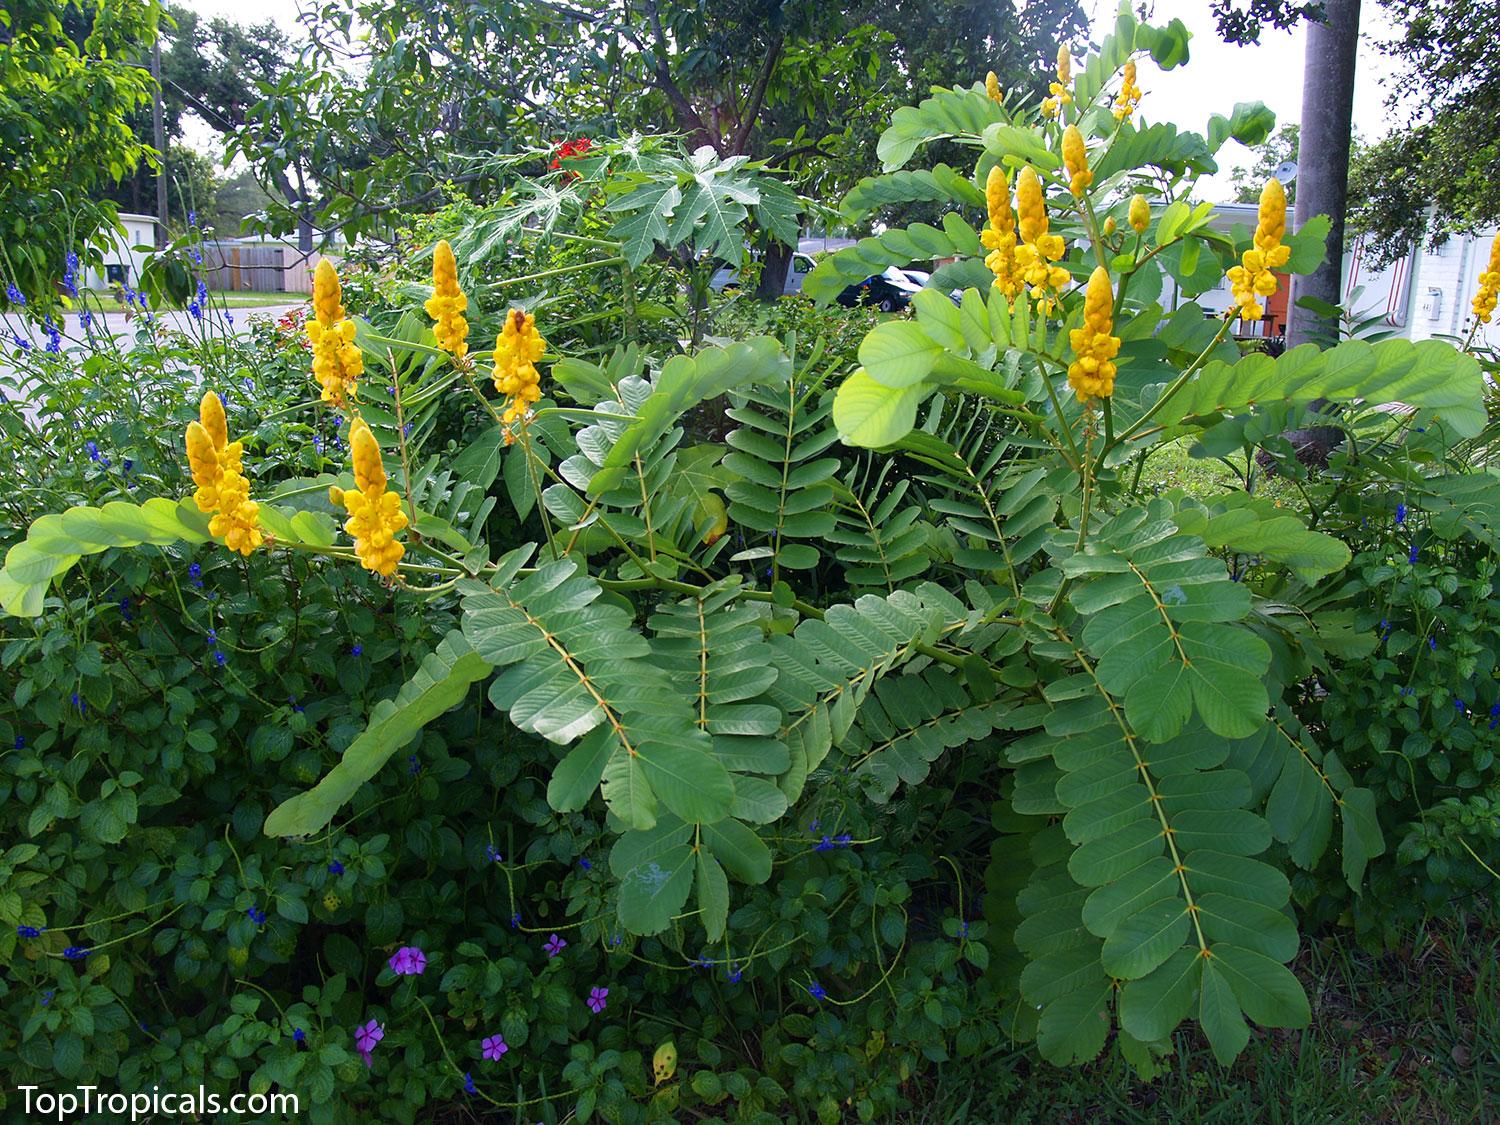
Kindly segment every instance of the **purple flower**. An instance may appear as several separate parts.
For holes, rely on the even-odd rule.
[[[234,318],[232,313],[225,312],[225,316],[227,321],[231,327],[234,323]]]
[[[1437,647],[1437,642],[1435,637],[1429,639],[1429,646],[1431,650],[1435,651]]]
[[[91,461],[96,462],[100,462],[101,456],[97,444],[91,440],[85,443],[85,448],[89,455]]]
[[[294,1042],[300,1043],[305,1041],[306,1035],[304,1030],[300,1028],[294,1029]]]
[[[390,969],[397,975],[420,975],[425,969],[427,962],[426,955],[419,947],[401,947],[389,960]]]
[[[814,983],[808,990],[811,996],[820,1000],[825,999],[827,995],[825,990],[820,984]]]
[[[340,875],[344,873],[344,866],[339,860],[333,860],[328,866],[328,870],[335,875]]]
[[[19,751],[25,748],[25,739],[23,735],[17,735],[15,739],[14,749]]]
[[[596,1014],[602,1013],[606,1006],[609,989],[594,986],[591,990],[587,1002],[588,1007]]]
[[[848,834],[845,834],[835,837],[834,842],[837,846],[846,848],[852,846],[852,835]]]
[[[1418,561],[1419,551],[1417,544],[1413,544],[1410,549],[1409,556],[1409,563],[1414,564]]]
[[[47,990],[44,994],[42,1001],[42,1006],[45,1007],[50,1005],[50,1003],[54,996],[54,990]]]
[[[829,836],[825,835],[815,847],[815,851],[823,852],[824,851],[832,850],[835,846]]]
[[[356,1049],[360,1053],[368,1068],[372,1063],[372,1052],[376,1044],[384,1038],[384,1030],[376,1020],[372,1019],[367,1023],[357,1028],[355,1034]]]
[[[481,1044],[484,1059],[493,1061],[498,1060],[509,1050],[501,1035],[497,1034],[483,1040]]]
[[[218,665],[223,666],[227,663],[227,658],[221,650],[215,649],[214,652],[214,657]]]
[[[486,844],[486,859],[492,862],[501,862],[503,858],[501,854],[495,848],[493,844]]]
[[[733,962],[727,972],[727,979],[729,983],[739,983],[743,974],[738,962]]]
[[[203,316],[202,308],[196,300],[189,303],[188,312],[195,320],[201,321]]]
[[[217,644],[217,640],[216,630],[212,629],[208,629],[206,636],[206,644],[213,646]]]
[[[79,324],[80,329],[87,330],[91,324],[92,314],[86,307],[81,309],[78,314]]]
[[[8,300],[15,304],[26,305],[26,298],[13,283],[8,283],[6,289]]]
[[[412,776],[416,776],[420,771],[421,766],[416,755],[411,755],[409,758],[409,771]]]
[[[196,214],[195,210],[190,210],[188,213],[188,220],[190,227],[196,227]],[[203,284],[200,280],[200,289]]]
[[[592,863],[586,858],[580,858],[579,861],[580,866],[585,870],[592,870]]]
[[[1405,521],[1407,513],[1407,509],[1404,503],[1398,503],[1396,510],[1396,522],[1399,524]]]
[[[87,703],[82,700],[77,692],[73,692],[71,698],[74,705],[81,715],[87,711]]]
[[[196,587],[201,588],[203,584],[201,580],[201,568],[200,564],[194,563],[190,565],[189,574],[192,584]]]
[[[547,952],[549,959],[555,958],[566,947],[568,943],[558,935],[554,933],[550,936],[548,940],[544,945],[544,950]]]
[[[72,960],[81,960],[87,957],[90,951],[88,947],[83,947],[69,946],[64,951],[65,958]]]
[[[521,917],[518,911],[513,913],[511,919],[511,924],[512,928],[516,928],[520,926]]]
[[[266,916],[263,910],[257,906],[251,906],[247,911],[249,918],[258,925],[264,925],[266,921]]]
[[[350,650],[352,656],[358,656],[362,655],[362,645],[356,644]]]

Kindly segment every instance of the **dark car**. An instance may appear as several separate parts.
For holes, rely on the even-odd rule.
[[[836,299],[840,305],[852,308],[859,304],[876,307],[886,312],[897,311],[906,307],[914,294],[922,288],[897,268],[891,267],[879,275],[874,275],[844,289]]]

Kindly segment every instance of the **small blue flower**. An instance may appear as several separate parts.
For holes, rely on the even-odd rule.
[[[196,227],[196,214],[195,210],[190,210],[188,213],[188,220],[190,227]]]
[[[54,990],[47,990],[44,994],[42,1001],[42,1006],[46,1007],[49,1006],[51,1001],[54,997]]]
[[[815,983],[807,989],[812,997],[819,1000],[825,999],[827,995],[826,990],[819,984]]]
[[[101,456],[97,444],[91,440],[85,443],[85,448],[89,455],[90,460],[97,463],[101,460]]]
[[[586,858],[579,858],[579,866],[585,870],[592,870],[592,862]]]
[[[300,1043],[305,1041],[306,1035],[305,1031],[301,1028],[295,1028],[293,1037],[295,1042]]]
[[[503,858],[493,844],[487,844],[485,850],[486,860],[493,862],[502,862]]]
[[[1409,556],[1409,563],[1414,564],[1418,561],[1419,553],[1419,549],[1417,545],[1413,544],[1410,549]]]
[[[41,929],[32,926],[22,925],[17,927],[17,932],[20,937],[25,938],[35,938],[40,936]]]
[[[91,324],[92,314],[87,308],[81,308],[78,314],[80,329],[87,330]]]
[[[87,708],[86,702],[82,700],[77,692],[72,693],[72,702],[81,714],[85,713]]]
[[[206,305],[208,300],[208,287],[204,281],[200,279],[197,285],[197,291],[196,295],[199,302]]]
[[[1454,700],[1455,710],[1461,714],[1464,712],[1464,703],[1460,700]]]
[[[18,751],[24,749],[25,745],[25,739],[23,735],[17,735],[15,739],[14,749]],[[1496,707],[1500,707],[1499,703]]]
[[[26,302],[26,298],[13,283],[9,283],[6,290],[8,299],[13,303],[25,306]]]
[[[89,947],[84,947],[68,946],[63,953],[64,957],[71,960],[81,960],[87,957],[90,951]]]
[[[464,1088],[465,1092],[472,1094],[477,1092],[470,1073],[465,1071],[464,1078]]]
[[[511,924],[512,928],[518,928],[520,924],[521,918],[519,912],[513,912],[511,919]]]
[[[216,662],[219,666],[223,666],[227,664],[227,658],[221,650],[215,649],[213,654]]]
[[[119,602],[123,619],[128,622],[133,620],[133,614],[131,611],[131,600],[127,597]]]
[[[195,247],[191,252],[195,264],[202,265],[202,253]]]
[[[345,869],[343,864],[339,860],[334,860],[328,865],[328,869],[332,874],[337,875],[343,874]]]
[[[837,846],[846,848],[852,846],[852,835],[846,834],[835,837],[834,842]]]
[[[129,474],[133,469],[133,459],[127,458],[122,461],[122,473]]]
[[[1437,647],[1437,642],[1435,637],[1429,639],[1429,646],[1431,650],[1435,651]]]
[[[298,712],[304,712],[305,709],[301,706],[297,705],[297,697],[294,695],[289,695],[288,702],[292,707],[293,711]]]
[[[421,767],[416,754],[409,756],[409,771],[412,776],[416,776],[420,771]]]
[[[1396,522],[1399,524],[1405,521],[1407,513],[1407,509],[1404,503],[1398,503],[1396,510]]]
[[[225,317],[229,325],[232,326],[234,323],[234,318],[232,313],[226,312]]]
[[[610,944],[612,948],[618,948],[622,943],[623,939],[623,935],[617,933],[611,937]]]
[[[362,655],[362,645],[356,643],[350,650],[352,656],[358,656]]]
[[[263,910],[257,906],[252,906],[246,911],[251,920],[258,925],[264,925],[266,921],[266,916]]]
[[[210,646],[216,645],[218,640],[216,632],[214,629],[209,629],[206,635],[206,644]]]
[[[819,843],[815,847],[815,851],[822,852],[832,850],[835,846],[829,836],[824,835]]]
[[[969,923],[966,921],[960,921],[960,938],[967,938],[969,931]]]
[[[201,580],[201,568],[200,564],[194,563],[189,566],[189,576],[194,587],[201,588],[203,584]]]
[[[188,312],[195,320],[201,321],[203,316],[202,308],[196,300],[189,303]]]
[[[730,966],[727,972],[727,979],[729,983],[739,983],[743,975],[738,962],[733,962]]]
[[[12,334],[14,342],[20,352],[26,352],[30,351],[32,346],[30,340],[22,337],[18,333],[14,332]]]

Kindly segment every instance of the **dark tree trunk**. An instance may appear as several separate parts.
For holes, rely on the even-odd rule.
[[[772,303],[783,295],[789,266],[795,248],[773,238],[765,252],[762,269],[755,293],[756,300]]]
[[[1292,279],[1286,347],[1309,342],[1316,330],[1336,334],[1338,326],[1295,304],[1300,297],[1312,296],[1336,306],[1341,301],[1345,219],[1360,8],[1360,0],[1325,0],[1326,23],[1309,22],[1304,65],[1304,86],[1294,224],[1299,231],[1314,215],[1327,214],[1331,221],[1325,260],[1311,275]],[[1320,425],[1286,434],[1303,463],[1326,468],[1328,456],[1344,441],[1342,429]],[[1314,410],[1323,410],[1326,399],[1311,403]]]

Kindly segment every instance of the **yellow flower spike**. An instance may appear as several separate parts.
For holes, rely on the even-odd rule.
[[[1135,61],[1132,59],[1127,61],[1123,69],[1123,86],[1115,101],[1113,113],[1117,121],[1127,120],[1141,100],[1142,92],[1137,84],[1137,70]]]
[[[1070,342],[1076,356],[1068,371],[1069,383],[1082,403],[1092,397],[1104,398],[1112,395],[1116,366],[1114,362],[1122,341],[1112,335],[1113,296],[1108,271],[1098,266],[1091,276],[1086,290],[1083,324],[1070,332]]]
[[[1068,125],[1063,132],[1062,147],[1065,168],[1070,177],[1070,191],[1077,198],[1081,198],[1092,181],[1093,173],[1089,168],[1085,143],[1080,130],[1074,125]]]
[[[994,101],[999,102],[1003,101],[1000,89],[998,78],[995,72],[991,71],[987,73],[986,82],[986,91],[989,98]]]
[[[363,372],[362,352],[353,342],[356,331],[353,321],[346,319],[337,272],[329,259],[322,258],[315,271],[313,300],[314,316],[306,325],[313,352],[312,372],[322,388],[321,399],[339,410],[350,410],[357,397],[357,383]]]
[[[1050,118],[1057,116],[1063,106],[1071,104],[1073,99],[1067,87],[1071,77],[1071,56],[1067,45],[1061,45],[1058,50],[1056,69],[1057,81],[1051,83],[1049,89],[1051,96],[1043,101],[1042,108],[1044,115]]]
[[[1151,215],[1149,203],[1144,195],[1137,193],[1132,198],[1129,205],[1128,220],[1133,230],[1143,235],[1150,225]]]
[[[530,404],[540,400],[539,374],[535,365],[545,352],[545,341],[538,332],[532,315],[513,308],[508,314],[503,330],[498,334],[493,354],[494,368],[493,379],[497,391],[511,399],[503,415],[504,422],[509,425],[521,419],[527,414]]]
[[[211,535],[223,538],[230,549],[248,555],[264,541],[258,525],[258,505],[248,499],[249,488],[242,469],[242,442],[227,442],[227,425],[221,400],[216,393],[208,391],[200,403],[200,420],[189,423],[185,438],[190,467],[195,485],[194,501],[201,512],[214,513],[208,528]]]
[[[1497,233],[1492,246],[1487,270],[1479,275],[1479,289],[1472,303],[1473,314],[1478,324],[1489,324],[1497,305],[1497,294],[1500,294],[1500,233]]]
[[[1251,321],[1262,319],[1265,310],[1259,298],[1272,296],[1279,286],[1271,270],[1287,265],[1291,248],[1281,243],[1285,231],[1286,211],[1285,193],[1280,182],[1273,178],[1266,182],[1260,197],[1258,226],[1254,236],[1252,248],[1243,253],[1241,264],[1226,271],[1240,320]]]
[[[1049,234],[1043,187],[1035,170],[1028,165],[1020,173],[1017,186],[1017,205],[1019,241],[1015,254],[1017,280],[1030,287],[1030,294],[1037,301],[1039,312],[1050,313],[1055,306],[1057,294],[1069,283],[1070,277],[1066,269],[1056,264],[1066,257],[1067,247],[1060,235]]]
[[[364,420],[356,416],[351,423],[349,438],[356,482],[358,490],[343,490],[338,498],[350,515],[343,528],[355,541],[356,554],[364,568],[388,578],[394,573],[405,549],[393,536],[409,524],[398,494],[387,489],[387,479],[378,442]]]
[[[435,245],[433,265],[434,295],[425,304],[425,309],[435,322],[435,332],[439,346],[457,358],[462,358],[467,352],[466,339],[469,329],[463,314],[467,307],[467,298],[458,285],[456,263],[450,244],[445,240],[441,240]]]

